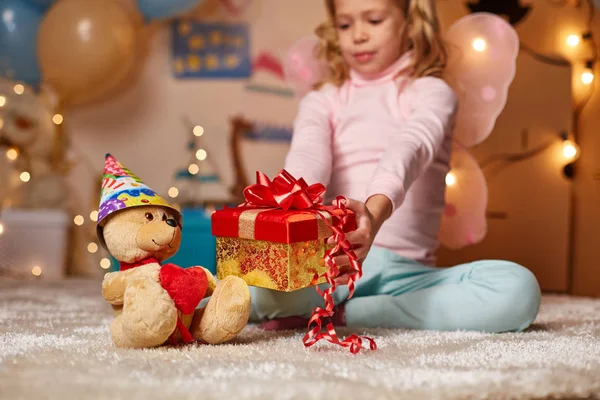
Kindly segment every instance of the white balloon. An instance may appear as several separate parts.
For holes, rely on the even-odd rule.
[[[475,13],[464,17],[455,22],[448,30],[445,37],[449,44],[449,59],[446,73],[448,81],[459,97],[459,107],[454,134],[455,140],[467,147],[472,147],[482,142],[491,134],[497,118],[505,107],[509,89],[516,72],[516,62],[519,50],[519,37],[513,27],[500,17],[490,13]]]
[[[480,242],[485,237],[487,230],[486,212],[488,200],[488,191],[485,177],[477,162],[465,148],[454,146],[451,162],[451,170],[446,179],[447,185],[445,194],[446,204],[439,234],[439,239],[444,246],[451,249],[457,249]]]

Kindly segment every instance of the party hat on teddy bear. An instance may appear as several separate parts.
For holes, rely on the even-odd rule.
[[[180,226],[181,226],[181,214],[177,209],[160,196],[114,157],[110,154],[106,154],[103,177],[101,187],[101,192],[98,216],[98,236],[102,239],[101,228],[105,223],[108,216],[126,208],[152,205],[166,207],[173,211]]]

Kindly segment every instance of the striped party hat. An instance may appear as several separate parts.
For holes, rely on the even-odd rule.
[[[174,211],[176,218],[181,227],[181,216],[178,210],[157,194],[145,184],[138,177],[125,167],[111,155],[107,153],[105,160],[104,173],[101,188],[101,195],[98,216],[98,225],[108,216],[122,209],[139,206],[152,205],[166,207]]]

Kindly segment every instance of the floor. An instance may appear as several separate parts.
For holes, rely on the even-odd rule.
[[[518,334],[487,334],[472,332],[423,332],[399,330],[370,330],[366,333],[377,341],[379,349],[352,355],[346,350],[324,343],[306,350],[301,341],[304,331],[268,333],[250,325],[232,344],[216,346],[195,345],[145,350],[126,350],[113,348],[108,330],[112,312],[99,294],[100,282],[91,280],[68,280],[57,283],[0,281],[0,398],[5,399],[204,399],[379,399],[489,399],[600,398],[600,300],[545,295],[538,320],[528,331]]]

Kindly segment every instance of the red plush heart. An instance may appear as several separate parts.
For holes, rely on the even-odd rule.
[[[173,264],[166,264],[161,267],[160,272],[160,279],[161,285],[169,294],[175,303],[176,307],[185,314],[189,314],[193,313],[195,309],[204,297],[207,289],[208,283],[206,272],[202,268],[196,267],[185,269]]]

